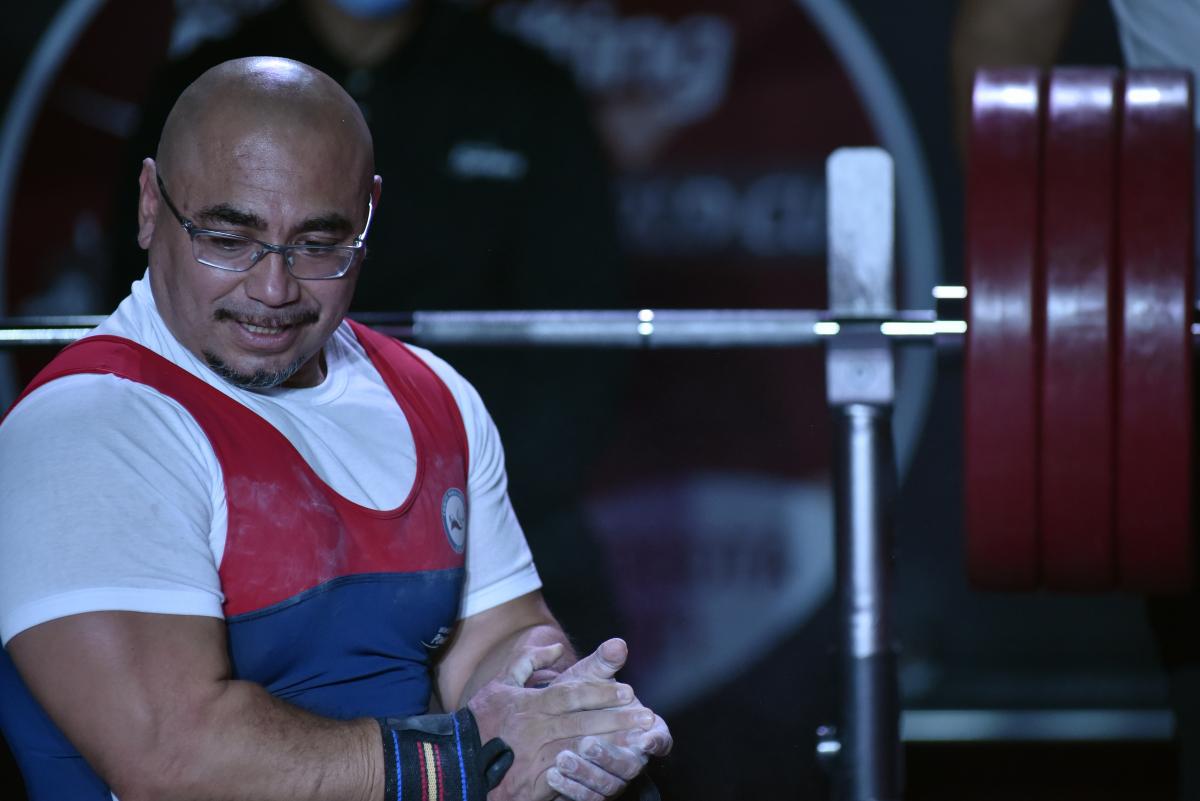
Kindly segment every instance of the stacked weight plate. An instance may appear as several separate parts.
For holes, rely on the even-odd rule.
[[[1117,147],[1119,131],[1119,77],[1115,70],[1061,69],[1050,75],[1046,89],[1042,133],[1040,240],[1041,321],[1039,517],[1041,577],[1048,587],[1083,590],[1110,588],[1117,574],[1114,529],[1114,382],[1116,351],[1114,284],[1116,269]]]
[[[1190,500],[1192,477],[1193,139],[1191,80],[1179,72],[1065,68],[1046,74],[1030,69],[983,70],[976,79],[968,177],[967,236],[968,322],[965,374],[965,457],[969,572],[976,586],[999,589],[1182,591],[1192,583],[1193,541]]]
[[[1194,538],[1191,518],[1193,433],[1193,342],[1190,328],[1194,306],[1194,149],[1192,84],[1182,72],[1129,72],[1124,82],[1118,210],[1119,293],[1122,332],[1118,353],[1116,531],[1120,586],[1141,592],[1183,591],[1192,583]]]

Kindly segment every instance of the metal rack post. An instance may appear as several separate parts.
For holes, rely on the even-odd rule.
[[[827,399],[835,419],[835,456],[834,489],[840,641],[841,715],[835,740],[827,738],[819,747],[838,752],[834,760],[834,797],[840,801],[896,801],[902,793],[898,682],[891,614],[892,512],[896,481],[891,426],[892,405],[895,397],[893,352],[887,337],[870,329],[857,335],[835,337],[826,346]],[[829,298],[832,313],[888,316],[894,313],[893,264],[893,165],[889,155],[877,149],[837,150],[828,160]]]

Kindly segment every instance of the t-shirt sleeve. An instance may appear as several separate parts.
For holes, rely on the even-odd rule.
[[[540,588],[541,584],[523,531],[517,519],[508,494],[504,453],[499,433],[479,394],[469,382],[443,360],[426,350],[412,346],[413,351],[427,363],[449,388],[459,407],[466,431],[470,453],[467,490],[468,514],[466,560],[466,580],[460,617],[468,617]]]
[[[222,617],[220,584],[211,536],[220,470],[199,426],[176,402],[147,387],[108,375],[80,375],[58,379],[29,394],[0,426],[0,584],[0,640],[5,644],[20,631],[56,618],[91,611],[128,611]]]

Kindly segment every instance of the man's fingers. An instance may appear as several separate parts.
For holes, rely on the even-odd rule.
[[[545,775],[549,787],[560,795],[573,801],[604,801],[605,796],[592,790],[580,783],[563,775],[557,766],[547,770]]]
[[[570,751],[563,751],[557,756],[554,767],[564,778],[574,782],[604,797],[614,797],[625,789],[626,781],[622,778],[600,768]]]
[[[635,700],[632,688],[628,685],[611,681],[598,682],[597,681],[561,683],[555,684],[540,691],[539,701],[544,705],[542,710],[549,714],[563,714],[576,711],[592,709],[601,709],[624,706]]]
[[[519,687],[524,687],[526,683],[535,672],[553,665],[561,656],[563,652],[563,646],[560,642],[553,645],[522,649],[508,666],[505,672],[506,683]]]
[[[673,747],[673,738],[664,720],[656,714],[653,726],[642,734],[631,738],[633,745],[644,754],[648,756],[666,756]]]
[[[561,798],[565,798],[549,783],[549,771],[543,771],[534,781],[531,788],[528,797],[532,801],[557,801]],[[511,794],[504,798],[512,798]],[[522,800],[526,797],[522,795]]]
[[[627,782],[626,778],[602,767],[572,751],[566,750],[560,752],[556,757],[554,767],[566,779],[571,780],[605,797],[614,797],[625,789]],[[636,769],[632,775],[637,774]]]
[[[546,721],[546,740],[550,742],[575,739],[591,735],[596,735],[633,730],[649,730],[654,724],[654,713],[640,707],[625,709],[607,709],[579,711],[556,716]]]
[[[628,656],[628,649],[626,643],[619,638],[613,638],[604,642],[591,654],[580,660],[563,672],[561,679],[570,678],[588,680],[605,680],[613,678],[618,671],[624,666]]]
[[[637,776],[647,763],[647,758],[641,751],[622,747],[600,737],[588,736],[579,743],[579,754],[590,764],[627,782]],[[578,779],[569,770],[566,774]],[[594,785],[582,782],[595,789]]]

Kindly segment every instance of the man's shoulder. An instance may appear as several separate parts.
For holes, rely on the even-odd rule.
[[[82,374],[63,377],[41,386],[18,403],[0,426],[0,461],[7,475],[22,475],[21,464],[36,475],[36,464],[57,464],[65,481],[76,475],[117,474],[144,474],[148,465],[170,466],[174,470],[202,469],[207,463],[203,435],[189,415],[176,403],[145,386],[107,375]]]
[[[34,426],[48,431],[52,427],[65,427],[79,432],[94,431],[109,426],[133,432],[144,426],[148,417],[160,417],[165,413],[175,418],[178,414],[167,410],[178,406],[163,395],[147,385],[109,374],[82,372],[55,378],[37,387],[14,406],[4,421],[3,428]]]
[[[109,435],[139,437],[141,430],[151,437],[156,424],[175,430],[188,415],[178,403],[146,382],[122,376],[126,367],[131,375],[152,375],[160,359],[162,369],[189,369],[165,352],[161,333],[157,332],[136,286],[134,292],[88,335],[56,356],[34,381],[35,385],[10,412],[3,424],[48,431],[56,427],[87,439]]]

